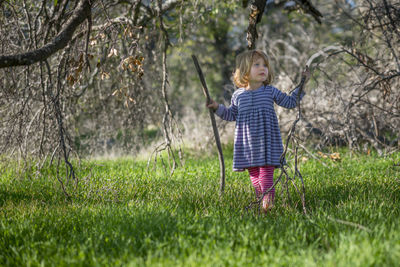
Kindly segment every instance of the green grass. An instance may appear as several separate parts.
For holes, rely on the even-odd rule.
[[[33,163],[28,173],[18,171],[18,167],[0,160],[0,265],[11,266],[86,266],[90,265],[141,266],[257,266],[275,265],[300,266],[395,266],[400,260],[400,224],[399,220],[400,184],[400,168],[394,165],[400,163],[400,152],[384,158],[375,156],[353,155],[342,151],[340,162],[310,159],[300,166],[305,180],[308,215],[302,215],[300,199],[291,188],[292,200],[290,207],[284,207],[279,189],[275,209],[267,216],[259,215],[255,209],[246,213],[243,208],[255,198],[247,173],[232,173],[231,151],[226,151],[227,177],[226,191],[223,197],[219,197],[219,169],[217,157],[188,156],[184,167],[177,170],[172,177],[165,176],[162,168],[146,173],[146,162],[127,159],[84,161],[77,170],[80,181],[76,190],[72,192],[72,182],[67,187],[73,196],[73,203],[67,201],[55,177],[55,170],[48,167],[38,171]]]

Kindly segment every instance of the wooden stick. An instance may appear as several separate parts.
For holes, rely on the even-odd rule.
[[[218,153],[220,166],[220,192],[221,196],[224,192],[225,184],[225,167],[221,144],[218,129],[216,125],[216,121],[215,119],[214,112],[210,109],[209,108],[209,112],[213,130],[216,143],[218,149]],[[202,86],[204,95],[206,96],[207,102],[208,103],[210,103],[211,99],[208,90],[205,79],[197,59],[195,55],[192,55],[192,58],[200,79]]]

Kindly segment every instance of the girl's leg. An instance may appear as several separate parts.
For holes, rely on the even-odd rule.
[[[251,182],[252,182],[253,186],[255,189],[256,197],[258,198],[261,194],[262,191],[261,190],[259,174],[260,174],[260,167],[249,167],[248,170]]]
[[[260,167],[259,172],[259,178],[261,186],[261,189],[262,193],[263,193],[269,190],[273,185],[273,176],[275,167],[267,165],[267,166]],[[275,192],[275,188],[272,188],[267,195],[265,195],[263,202],[263,207],[269,208],[268,207],[268,206],[272,206],[274,201]],[[264,204],[265,201],[265,206]]]

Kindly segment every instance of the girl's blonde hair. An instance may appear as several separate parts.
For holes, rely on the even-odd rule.
[[[235,70],[233,74],[233,81],[237,87],[247,87],[249,80],[249,75],[253,62],[260,57],[260,58],[264,59],[266,65],[268,69],[268,75],[267,79],[262,83],[265,85],[270,84],[273,79],[273,75],[272,70],[270,67],[268,56],[267,57],[266,53],[260,50],[251,50],[243,52],[236,57],[236,66]]]

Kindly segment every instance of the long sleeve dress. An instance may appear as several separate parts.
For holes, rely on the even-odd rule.
[[[280,166],[280,157],[283,152],[283,146],[277,117],[274,108],[274,102],[278,105],[289,109],[296,107],[297,99],[299,88],[296,88],[291,95],[287,95],[276,88],[268,85],[264,85],[254,90],[247,90],[240,88],[234,92],[231,101],[231,105],[227,108],[221,103],[215,113],[222,119],[229,121],[236,121],[234,147],[233,171],[243,171],[248,167],[269,165]],[[300,100],[304,95],[303,91],[300,96]]]

